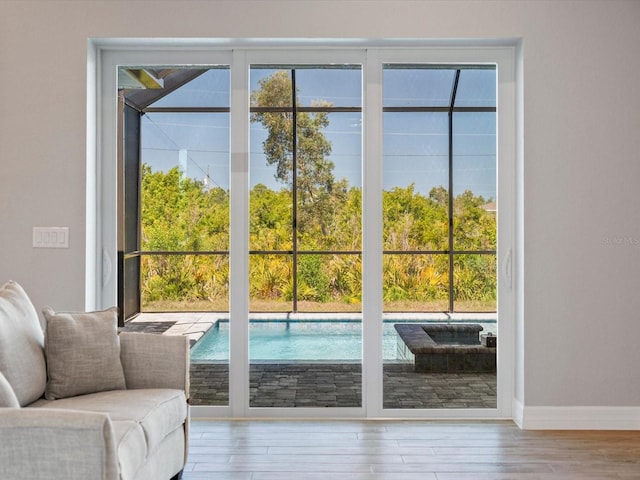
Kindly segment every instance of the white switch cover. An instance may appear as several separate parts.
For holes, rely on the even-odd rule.
[[[69,227],[33,227],[33,248],[69,248]]]

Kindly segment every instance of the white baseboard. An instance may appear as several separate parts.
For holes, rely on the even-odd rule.
[[[513,420],[522,430],[541,430],[545,429],[554,430],[640,430],[640,407],[594,407],[586,406],[564,407],[554,407],[524,406],[520,401],[513,399]]]
[[[522,429],[524,429],[523,424],[523,413],[524,407],[522,403],[514,397],[512,404],[512,418],[514,422]]]

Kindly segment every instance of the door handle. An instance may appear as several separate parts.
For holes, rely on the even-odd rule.
[[[112,274],[112,259],[107,250],[103,248],[102,251],[102,285],[105,286],[110,282]]]
[[[512,288],[512,250],[513,249],[509,248],[503,259],[502,267],[502,271],[505,282],[508,288]]]

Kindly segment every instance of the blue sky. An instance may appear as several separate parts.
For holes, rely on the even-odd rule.
[[[229,115],[225,113],[151,113],[143,117],[143,160],[155,169],[168,170],[186,159],[187,175],[200,179],[209,176],[212,185],[229,188]],[[426,193],[434,186],[447,185],[448,153],[448,114],[439,112],[386,112],[383,116],[384,189],[415,183],[417,190]],[[454,196],[467,189],[488,199],[496,196],[496,160],[495,113],[454,113]],[[450,69],[393,69],[386,69],[383,80],[383,102],[385,106],[447,106],[454,71]],[[362,107],[361,69],[296,69],[296,82],[300,105],[309,106],[313,100],[326,100],[337,106]],[[334,175],[338,178],[346,178],[351,185],[361,186],[361,148],[362,118],[359,112],[329,113],[330,123],[323,133],[332,145],[331,159],[335,164]],[[152,106],[229,106],[229,69],[211,70]],[[456,106],[495,106],[495,70],[464,70],[460,76]],[[267,133],[260,124],[252,123],[250,131],[250,186],[261,182],[275,189],[281,186],[273,179],[274,168],[267,166],[261,145]],[[275,72],[268,68],[251,69],[250,82],[252,90],[258,88],[258,80]]]

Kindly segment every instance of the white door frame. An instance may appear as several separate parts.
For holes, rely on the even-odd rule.
[[[122,65],[231,65],[231,164],[230,267],[232,271],[230,290],[230,405],[223,407],[193,407],[192,414],[199,417],[289,417],[442,418],[512,418],[515,375],[515,333],[516,293],[512,282],[516,239],[516,46],[508,43],[500,45],[443,45],[441,41],[374,41],[275,41],[276,46],[266,45],[264,41],[178,40],[137,41],[133,40],[97,39],[90,42],[88,67],[87,264],[87,309],[104,308],[117,303],[116,267],[117,249],[117,100],[116,67]],[[447,64],[496,64],[498,74],[497,121],[498,181],[498,290],[499,340],[497,370],[498,399],[496,409],[382,409],[382,402],[382,256],[382,64],[392,62]],[[249,128],[248,68],[251,63],[287,64],[332,62],[363,64],[363,206],[363,376],[363,407],[345,408],[249,408],[248,318]]]

